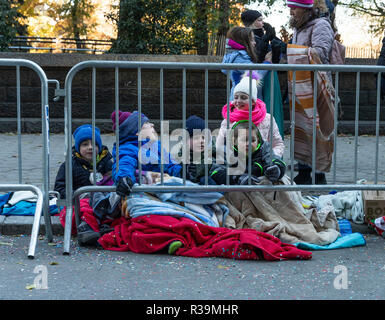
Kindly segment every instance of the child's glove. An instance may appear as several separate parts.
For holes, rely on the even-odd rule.
[[[238,177],[237,182],[238,185],[248,185],[249,183],[249,175],[247,174],[243,174]],[[251,185],[256,185],[260,183],[260,179],[252,175],[251,176]]]
[[[281,172],[280,168],[276,165],[274,165],[267,167],[265,171],[265,175],[271,182],[275,182],[278,181],[281,174]]]
[[[120,196],[122,197],[130,195],[130,194],[132,190],[133,183],[131,179],[128,177],[124,177],[120,178],[116,186],[116,193]]]
[[[197,165],[193,163],[186,165],[186,176],[188,180],[195,180],[197,177]]]

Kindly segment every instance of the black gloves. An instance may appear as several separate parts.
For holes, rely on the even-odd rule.
[[[279,167],[277,165],[273,165],[266,168],[265,172],[265,176],[272,182],[274,182],[278,181],[281,175],[281,171]]]
[[[287,50],[287,44],[277,38],[275,38],[271,41],[272,55],[272,62],[275,63],[279,63],[281,55],[285,55]]]
[[[191,164],[186,165],[186,178],[194,182],[196,181],[198,177],[197,176],[197,164],[193,163],[189,163]]]
[[[116,192],[118,195],[123,197],[126,196],[130,195],[130,194],[132,190],[133,183],[131,179],[128,177],[123,177],[119,179],[116,186]]]
[[[240,185],[248,185],[249,183],[249,175],[247,174],[243,174],[239,176],[237,176],[237,184]],[[252,175],[251,176],[251,185],[256,185],[260,183],[260,179]]]
[[[269,24],[265,22],[263,25],[265,32],[264,36],[262,37],[263,41],[268,42],[272,41],[276,36],[276,33],[274,28]]]

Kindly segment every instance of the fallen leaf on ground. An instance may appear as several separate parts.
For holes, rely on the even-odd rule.
[[[6,245],[13,246],[13,243],[4,242],[0,242],[0,245]]]

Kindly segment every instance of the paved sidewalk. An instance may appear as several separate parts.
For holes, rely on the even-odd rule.
[[[22,135],[22,158],[23,166],[22,177],[23,183],[36,185],[41,188],[42,182],[42,136],[37,134]],[[17,135],[13,134],[0,134],[1,147],[0,164],[0,184],[18,183],[18,176]],[[355,151],[355,136],[339,136],[337,140],[337,151],[336,184],[354,183]],[[357,180],[364,179],[373,182],[375,173],[375,155],[376,137],[370,136],[358,136],[357,171]],[[64,160],[64,134],[52,134],[50,137],[50,187],[52,191],[57,171],[59,167]],[[32,217],[11,216],[7,217],[0,215],[0,234],[30,234],[32,225]],[[378,176],[379,181],[385,181],[385,136],[379,137],[379,153]],[[57,216],[52,216],[53,233],[57,235],[63,234],[63,229],[59,221]],[[103,144],[107,145],[111,152],[115,137],[113,134],[102,135]],[[284,161],[290,165],[290,137],[286,135],[285,140],[286,150],[284,156]],[[370,232],[366,226],[353,224],[354,230],[364,233]],[[333,171],[327,174],[327,179],[330,184],[333,180]],[[44,222],[41,223],[40,233],[44,234]]]

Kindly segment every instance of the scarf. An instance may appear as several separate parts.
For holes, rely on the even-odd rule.
[[[231,39],[228,39],[228,43],[227,43],[231,48],[239,50],[245,50],[246,48],[246,47],[242,45]]]
[[[262,100],[258,99],[257,100],[253,105],[252,116],[251,118],[253,123],[257,126],[263,121],[267,113],[265,104]],[[237,122],[241,120],[248,120],[249,118],[249,110],[238,110],[231,101],[230,103],[230,122]],[[227,104],[223,107],[222,111],[222,115],[224,119],[227,119]]]

